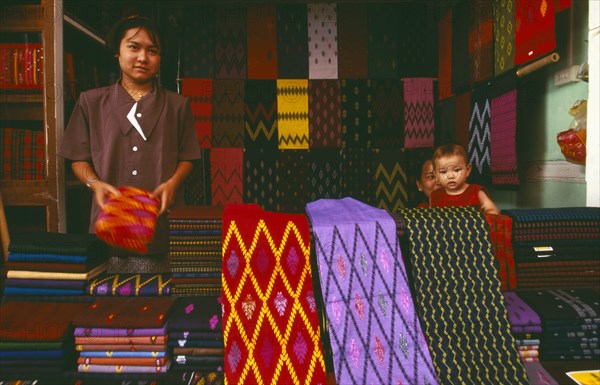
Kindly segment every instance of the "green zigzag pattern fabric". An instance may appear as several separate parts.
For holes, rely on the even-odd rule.
[[[255,148],[263,150],[267,153],[275,153],[278,148],[277,117],[276,80],[246,80],[244,93],[245,99],[245,109],[244,113],[245,121],[244,147],[248,150]]]
[[[408,207],[407,183],[407,174],[403,167],[403,163],[399,160],[400,149],[382,149],[374,171],[375,201],[375,206],[390,211],[394,211],[398,209]]]
[[[415,298],[423,327],[432,354],[433,362],[440,380],[444,384],[495,384],[528,385],[526,373],[515,347],[515,342],[510,332],[510,326],[492,252],[484,216],[471,207],[450,207],[441,209],[399,209],[398,214],[405,220],[410,243],[411,261],[415,283]]]

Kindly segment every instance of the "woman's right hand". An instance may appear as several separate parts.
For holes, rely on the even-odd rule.
[[[99,180],[97,180],[89,185],[94,194],[94,198],[101,209],[102,207],[103,209],[105,201],[113,196],[117,196],[121,194],[119,190],[113,186],[109,184]]]

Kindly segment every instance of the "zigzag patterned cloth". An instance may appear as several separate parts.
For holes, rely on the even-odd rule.
[[[212,79],[206,79],[184,78],[182,81],[182,95],[187,96],[189,100],[195,122],[196,134],[201,148],[211,148],[212,144],[212,120],[213,88]]]
[[[92,280],[87,285],[85,291],[89,296],[116,296],[120,297],[139,296],[161,296],[170,295],[171,289],[171,274],[131,274],[105,274]]]
[[[248,79],[277,79],[277,37],[275,29],[276,23],[276,16],[274,4],[262,4],[248,4],[247,9],[247,33]]]
[[[245,125],[244,148],[247,150],[261,150],[268,153],[276,153],[278,148],[277,135],[277,111],[276,84],[275,80],[245,80],[244,100],[245,104],[244,113]]]
[[[211,202],[213,206],[224,206],[229,203],[239,203],[243,202],[243,148],[213,148],[210,153],[211,171],[211,187],[212,197]]]
[[[494,70],[496,76],[514,67],[515,37],[515,14],[516,0],[493,0],[493,18],[494,48],[494,60],[495,58]]]
[[[213,122],[212,147],[219,147],[224,148],[233,147],[242,148],[244,145],[244,115],[245,108],[244,99],[244,80],[213,80]]]
[[[372,136],[372,87],[370,79],[341,79],[341,89],[342,131],[342,147],[363,148],[371,149]]]
[[[337,5],[334,3],[307,3],[308,20],[309,58],[309,79],[337,79],[338,77],[337,17]]]
[[[450,384],[501,384],[524,385],[528,384],[524,368],[515,346],[515,341],[510,332],[510,326],[496,270],[484,217],[472,207],[450,207],[441,209],[408,209],[397,212],[406,222],[410,241],[411,259],[415,281],[415,299],[440,382]]]
[[[469,123],[469,141],[467,149],[468,150],[469,162],[472,166],[472,171],[470,177],[470,182],[485,185],[489,185],[491,181],[490,130],[491,119],[490,98],[491,89],[485,83],[476,87],[472,94],[471,115]]]
[[[408,197],[407,190],[408,180],[406,171],[403,168],[404,164],[400,160],[399,154],[401,151],[397,149],[385,149],[380,151],[380,155],[379,159],[376,163],[374,174],[374,185],[375,189],[374,196],[374,206],[385,209],[389,211],[394,211],[408,206]]]
[[[406,78],[404,81],[404,114],[405,148],[433,147],[434,143],[434,101],[433,78]]]
[[[402,113],[404,107],[403,96],[403,88],[402,81],[398,79],[375,79],[372,84],[373,94],[372,100],[373,118],[373,140],[375,148],[394,147],[400,148],[404,146],[404,117]]]
[[[215,79],[247,79],[247,43],[246,20],[246,8],[233,4],[229,4],[216,7],[216,15],[209,15],[215,18],[216,22],[215,28],[216,32],[215,37]]]
[[[309,80],[308,87],[309,107],[309,144],[310,148],[341,148],[342,143],[341,134],[341,101],[340,80]]]
[[[278,134],[278,149],[308,149],[309,145],[308,136],[309,136],[308,105],[308,79],[277,79],[277,86]]]
[[[282,2],[277,4],[276,10],[277,14],[277,30],[278,78],[304,79],[308,78],[308,39],[307,6],[303,3],[286,3]]]
[[[337,7],[338,13],[338,70],[340,79],[357,78],[368,78],[368,20],[367,16],[368,9],[366,3],[353,3],[338,3]]]
[[[421,385],[438,383],[429,350],[421,329],[420,322],[414,307],[397,237],[395,222],[386,211],[372,207],[351,198],[345,198],[340,200],[320,200],[307,204],[307,212],[311,221],[322,290],[333,353],[334,367],[337,384],[408,384]]]
[[[223,331],[225,347],[225,383],[238,385],[249,384],[326,384],[325,364],[320,338],[320,330],[313,288],[310,264],[310,237],[307,219],[304,215],[299,215],[267,212],[255,205],[226,205],[223,215]]]

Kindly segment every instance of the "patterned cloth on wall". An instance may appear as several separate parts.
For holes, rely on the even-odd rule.
[[[505,78],[495,79],[493,83],[494,93],[492,96],[490,107],[490,138],[494,138],[490,142],[490,157],[492,181],[495,185],[518,185],[519,181],[517,157],[516,131],[517,129],[517,97],[516,80],[514,74],[507,74]]]
[[[210,149],[201,149],[201,158],[192,162],[194,164],[191,172],[184,182],[183,188],[184,190],[185,203],[188,205],[205,205],[209,204],[211,200],[210,167]]]
[[[493,59],[493,38],[492,15],[493,14],[492,3],[488,0],[477,0],[470,5],[470,13],[469,52],[470,74],[470,80],[473,85],[488,79],[494,75]]]
[[[399,5],[399,12],[396,16],[404,21],[402,22],[397,22],[398,33],[398,45],[397,72],[400,77],[437,77],[438,42],[437,25],[437,15],[431,12],[428,2],[420,2],[410,3],[404,2]]]
[[[490,110],[490,99],[492,95],[492,89],[486,84],[482,84],[475,87],[472,94],[471,114],[469,124],[469,140],[467,149],[469,158],[469,162],[472,166],[470,177],[470,182],[485,185],[489,185],[491,181],[490,130],[491,111]]]
[[[244,192],[243,203],[255,203],[268,210],[279,211],[279,178],[279,162],[277,154],[254,149],[251,146],[244,151]]]
[[[309,259],[310,255],[310,237],[307,219],[302,215],[267,212],[255,205],[226,205],[223,215],[223,328],[225,347],[225,384],[253,384],[260,383],[283,384],[326,384],[325,367]]]
[[[423,209],[401,210],[397,213],[406,221],[411,253],[411,260],[415,281],[415,299],[425,333],[440,382],[454,384],[529,384],[512,336],[505,306],[495,268],[484,217],[472,207],[450,207],[441,209]]]
[[[45,136],[43,130],[37,130],[20,127],[11,128],[9,127],[0,127],[0,143],[3,148],[3,153],[0,157],[0,180],[41,180],[45,178]]]
[[[472,109],[471,104],[472,92],[470,91],[465,93],[456,95],[455,103],[456,105],[455,119],[456,117],[455,130],[455,135],[456,143],[460,144],[467,149],[470,138],[469,131],[470,123],[469,125]]]
[[[201,148],[210,148],[212,144],[213,93],[213,79],[185,78],[182,81],[182,95],[187,96],[190,102],[191,109],[194,116],[196,132],[199,144]]]
[[[246,8],[235,4],[227,4],[216,7],[215,24],[215,79],[243,79],[247,78],[247,39]]]
[[[399,5],[390,3],[368,3],[368,78],[397,78],[402,75],[398,73],[399,44],[398,22],[399,18]]]
[[[432,147],[434,144],[434,108],[435,99],[433,82],[433,78],[403,78],[404,90],[404,109],[404,148]]]
[[[341,150],[337,149],[312,149],[308,154],[310,165],[310,201],[322,198],[340,198],[344,195],[343,190],[343,174]]]
[[[308,37],[307,6],[303,3],[282,3],[277,3],[277,44],[278,66],[278,79],[299,79],[308,78]]]
[[[280,150],[289,149],[309,149],[308,92],[308,80],[304,79],[278,79],[277,82],[278,142],[278,147]]]
[[[337,22],[338,26],[338,70],[340,79],[359,78],[368,78],[368,20],[367,16],[368,9],[366,3],[339,3],[337,6],[338,18]]]
[[[456,98],[452,96],[437,103],[435,107],[434,147],[447,143],[454,143],[456,140]]]
[[[452,62],[451,66],[452,70],[452,93],[457,94],[466,92],[471,88],[470,79],[469,52],[468,42],[470,18],[469,20],[471,2],[461,1],[455,4],[452,9]]]
[[[373,143],[374,147],[378,148],[389,147],[395,147],[400,148],[404,146],[404,99],[404,91],[402,81],[398,79],[373,79],[372,85]]]
[[[374,196],[373,192],[375,167],[375,157],[372,149],[360,148],[345,148],[342,153],[343,159],[343,190],[345,195],[366,203],[370,203],[374,201]]]
[[[244,93],[244,80],[213,80],[213,120],[212,147],[237,147],[242,148],[244,145],[244,118],[245,114]]]
[[[244,94],[244,117],[245,123],[244,148],[247,150],[261,150],[266,153],[276,153],[278,148],[277,121],[277,115],[276,80],[246,80]]]
[[[181,73],[184,78],[214,78],[215,74],[215,7],[209,4],[205,4],[195,7],[191,4],[187,4],[183,15],[182,30],[181,34],[186,37],[179,40],[181,44]]]
[[[452,9],[450,9],[442,17],[439,22],[438,29],[438,73],[439,99],[442,100],[447,98],[453,95],[452,88]]]
[[[278,56],[277,51],[276,16],[276,9],[274,4],[248,4],[247,12],[247,31],[248,79],[277,79],[277,60]]]
[[[550,53],[556,48],[555,27],[555,7],[553,1],[543,0],[516,0],[515,15],[515,64],[522,64],[539,59],[545,55]]]
[[[341,99],[342,121],[342,147],[363,148],[371,149],[372,144],[372,127],[373,123],[372,116],[372,81],[369,79],[343,79],[341,82]]]
[[[494,70],[496,76],[514,67],[515,41],[515,14],[516,0],[493,0],[493,22],[494,44]]]
[[[213,148],[210,153],[211,165],[211,185],[212,197],[211,204],[217,206],[223,206],[229,203],[241,203],[243,200],[243,148]]]
[[[338,50],[337,43],[338,39],[337,22],[337,5],[334,3],[307,3],[308,25],[308,40],[309,44],[308,55],[309,79],[338,79]]]
[[[438,382],[429,352],[411,296],[396,234],[395,222],[386,211],[372,207],[351,198],[345,198],[340,200],[329,200],[323,199],[307,204],[307,212],[310,218],[315,240],[316,257],[319,265],[321,286],[333,352],[334,368],[337,384],[434,384]]]
[[[341,148],[342,143],[341,132],[341,101],[340,80],[326,80],[309,80],[308,84],[309,126],[309,148],[315,148],[326,147]]]
[[[304,211],[304,206],[310,199],[310,183],[309,178],[310,172],[308,151],[280,151],[278,165],[279,178],[280,210],[285,212],[300,213]]]
[[[395,211],[398,209],[408,207],[408,198],[407,189],[408,185],[407,170],[404,169],[405,164],[401,163],[400,149],[381,149],[378,158],[375,162],[374,179],[374,206],[385,209],[389,211]]]

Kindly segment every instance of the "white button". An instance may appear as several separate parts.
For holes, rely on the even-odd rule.
[[[133,146],[132,150],[134,151],[134,152],[138,150],[138,147],[137,146]]]
[[[142,113],[139,113],[139,112],[135,115],[138,117],[142,117]]]
[[[133,170],[132,173],[132,175],[135,175],[133,176],[137,175],[137,170]]]

